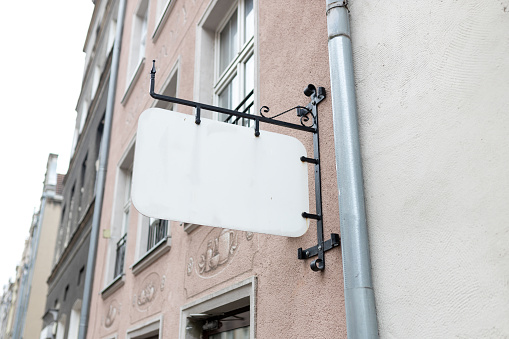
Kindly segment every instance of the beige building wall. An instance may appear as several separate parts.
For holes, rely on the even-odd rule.
[[[44,313],[48,288],[47,280],[50,273],[54,250],[54,246],[60,219],[61,209],[60,202],[62,197],[47,197],[42,217],[41,230],[37,254],[35,261],[30,296],[28,302],[25,324],[23,335],[24,338],[39,338],[43,324],[42,317]]]
[[[509,177],[508,173],[509,89],[509,1],[478,2],[467,1],[411,2],[395,2],[351,1],[350,6],[366,199],[374,285],[380,334],[382,338],[503,338],[509,337],[509,262],[508,258],[509,230]]]

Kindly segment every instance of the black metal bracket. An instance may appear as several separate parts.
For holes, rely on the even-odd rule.
[[[317,107],[319,103],[325,99],[326,93],[324,87],[316,87],[310,83],[304,90],[304,94],[312,100],[305,106],[297,106],[270,117],[264,116],[271,110],[266,106],[262,106],[260,110],[260,115],[256,115],[238,111],[245,103],[246,99],[234,110],[224,108],[192,101],[158,94],[154,92],[156,68],[154,59],[153,64],[150,74],[150,96],[155,99],[187,106],[194,107],[195,111],[195,123],[200,125],[201,119],[201,110],[204,109],[210,111],[221,113],[237,117],[233,122],[237,122],[240,118],[252,120],[255,120],[255,136],[260,137],[260,122],[313,133],[313,141],[314,157],[310,158],[303,156],[299,159],[303,162],[314,164],[315,168],[315,188],[316,214],[311,214],[304,211],[301,217],[316,220],[317,224],[317,235],[318,245],[305,250],[298,248],[298,258],[303,260],[317,255],[319,257],[310,264],[312,271],[324,271],[325,265],[324,252],[340,245],[340,238],[338,234],[331,234],[331,240],[324,241],[323,232],[322,203],[320,166],[319,135]],[[298,118],[300,116],[300,125],[279,120],[273,119],[296,109]]]
[[[325,98],[325,89],[322,87],[317,88],[313,85],[309,85],[304,89],[304,94],[311,98],[311,102],[303,109],[297,112],[301,117],[301,121],[306,119],[307,115],[303,110],[310,111],[313,118],[313,125],[317,131],[313,135],[314,157],[310,158],[302,156],[299,160],[309,163],[314,164],[315,180],[316,214],[312,214],[305,212],[302,213],[302,217],[316,220],[317,226],[317,238],[318,244],[305,250],[298,248],[298,259],[304,260],[315,256],[319,256],[309,264],[313,271],[323,271],[325,267],[325,260],[324,253],[329,250],[340,245],[340,238],[338,234],[331,234],[331,239],[324,241],[322,203],[321,182],[320,159],[317,105]]]

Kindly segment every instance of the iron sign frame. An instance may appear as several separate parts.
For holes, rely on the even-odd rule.
[[[260,115],[246,113],[247,109],[242,112],[197,102],[163,95],[155,93],[155,61],[154,59],[150,75],[150,96],[155,99],[191,107],[195,108],[195,122],[198,126],[201,121],[201,109],[225,114],[237,117],[255,121],[255,136],[260,137],[260,122],[302,131],[313,133],[313,141],[314,157],[310,158],[302,156],[299,160],[309,163],[314,164],[315,182],[315,191],[316,213],[312,214],[307,212],[302,212],[302,217],[316,220],[317,224],[317,238],[318,244],[305,250],[298,248],[298,259],[304,260],[315,256],[319,256],[309,264],[313,271],[323,271],[325,267],[325,262],[324,253],[329,250],[340,245],[340,235],[332,232],[330,240],[324,241],[321,184],[319,140],[317,105],[326,98],[325,87],[316,87],[310,83],[304,90],[304,94],[312,100],[305,106],[297,106],[270,117],[263,115],[270,111],[269,107],[263,105],[260,111]],[[301,125],[273,119],[294,110],[295,109],[300,120]],[[310,115],[312,119],[311,127],[305,124],[310,121]],[[238,110],[245,103],[245,99],[237,108]]]

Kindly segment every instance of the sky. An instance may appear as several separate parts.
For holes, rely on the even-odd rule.
[[[0,12],[0,38],[2,42],[0,57],[0,154],[2,158],[0,168],[1,191],[0,200],[0,287],[6,285],[11,277],[14,281],[16,266],[21,259],[25,240],[28,236],[33,213],[39,209],[48,155],[54,153],[59,154],[57,172],[63,174],[67,171],[76,116],[75,110],[80,91],[85,59],[83,48],[94,5],[91,0],[49,0],[5,1]]]

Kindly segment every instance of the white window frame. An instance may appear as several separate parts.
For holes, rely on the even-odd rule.
[[[245,298],[249,298],[250,314],[250,338],[256,338],[256,313],[257,291],[257,278],[254,276],[242,281],[234,284],[224,289],[208,295],[181,307],[180,314],[179,339],[196,338],[187,332],[195,330],[193,323],[188,320],[194,314],[207,314],[207,311],[221,307],[235,302]]]
[[[129,226],[132,222],[134,209],[132,206],[131,199],[127,192],[129,186],[127,181],[132,179],[132,169],[134,154],[135,138],[133,138],[126,149],[117,166],[115,188],[113,200],[113,212],[111,217],[108,248],[107,251],[107,258],[105,268],[106,273],[103,284],[105,288],[102,293],[104,294],[118,278],[114,276],[116,260],[116,255],[117,243],[125,234],[129,232]],[[125,221],[126,208],[129,212],[129,220]],[[124,276],[127,267],[125,257],[124,259]]]
[[[254,56],[254,35],[245,41],[245,0],[237,0],[227,13],[215,33],[215,42],[214,73],[215,77],[214,86],[214,105],[219,106],[219,97],[236,75],[239,86],[237,95],[238,95],[239,102],[232,105],[231,109],[236,109],[233,106],[241,102],[246,97],[245,78],[245,65],[250,58]],[[237,34],[238,54],[230,62],[223,72],[220,71],[220,56],[221,50],[220,35],[236,11],[237,15]],[[219,119],[219,113],[215,112],[214,119]],[[253,34],[255,34],[255,27],[253,27]],[[254,8],[254,0],[253,1]]]
[[[130,47],[128,66],[127,70],[126,87],[125,93],[121,101],[122,105],[126,102],[134,86],[134,84],[139,77],[145,62],[145,56],[146,46],[148,42],[148,21],[150,6],[150,0],[140,0],[137,5],[136,9],[132,18],[132,23]]]
[[[215,95],[220,93],[220,88],[215,91],[214,87],[221,87],[216,85],[218,81],[216,61],[217,59],[217,34],[229,18],[228,14],[232,15],[238,5],[238,0],[211,0],[207,6],[202,16],[199,20],[196,28],[195,53],[193,100],[199,102],[215,105],[217,105],[218,99]],[[248,45],[248,49],[244,49],[240,45],[240,50],[245,57],[249,57],[253,52],[253,63],[254,73],[253,77],[254,85],[253,107],[259,107],[259,80],[258,69],[259,65],[258,54],[258,19],[257,15],[258,11],[258,1],[254,0],[253,5],[254,36],[252,40]],[[218,114],[213,112],[202,110],[202,118],[214,119],[218,119]],[[248,59],[242,58],[243,62]]]
[[[150,335],[154,335],[157,330],[158,337],[162,339],[163,325],[163,319],[162,315],[144,322],[126,331],[126,339],[133,339],[144,338]]]
[[[162,30],[162,28],[166,22],[175,4],[176,0],[158,0],[157,3],[156,20],[156,24],[154,30],[152,34],[152,41],[155,42],[159,36]]]

